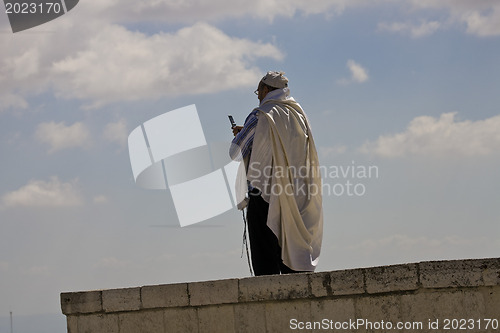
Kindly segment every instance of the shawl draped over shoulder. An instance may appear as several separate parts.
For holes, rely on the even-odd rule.
[[[250,159],[247,163],[246,177],[252,186],[262,191],[262,197],[269,205],[267,224],[277,237],[282,251],[283,263],[293,270],[302,271],[314,271],[318,262],[321,247],[323,232],[322,187],[318,156],[307,117],[302,108],[289,94],[289,88],[271,91],[258,107],[258,119]]]

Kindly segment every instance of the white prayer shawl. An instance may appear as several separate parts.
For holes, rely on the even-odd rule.
[[[302,271],[314,271],[318,262],[321,247],[323,232],[323,219],[321,187],[321,181],[318,157],[308,120],[300,105],[289,95],[289,88],[271,91],[258,107],[258,121],[254,138],[251,155],[247,171],[247,178],[253,186],[261,189],[263,199],[269,203],[269,210],[267,224],[277,237],[282,251],[282,259],[285,265],[293,270]]]

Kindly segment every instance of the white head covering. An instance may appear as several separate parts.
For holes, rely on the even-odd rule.
[[[267,85],[274,88],[278,88],[282,89],[283,88],[288,87],[288,80],[289,79],[284,76],[285,72],[281,71],[280,72],[276,71],[269,71],[260,81]]]

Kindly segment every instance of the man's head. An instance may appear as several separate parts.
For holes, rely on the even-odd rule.
[[[285,72],[269,71],[261,80],[258,87],[256,91],[259,101],[263,100],[269,92],[278,89],[282,89],[288,86],[288,79],[284,76]]]

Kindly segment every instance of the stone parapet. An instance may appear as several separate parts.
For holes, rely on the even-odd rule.
[[[493,324],[485,331],[486,319],[500,320],[500,258],[489,259],[436,261],[327,272],[267,276],[199,282],[82,292],[61,293],[61,310],[67,317],[68,333],[111,332],[157,333],[178,332],[277,332],[301,331],[308,332],[327,330],[336,331],[335,325],[351,324],[343,332],[385,331],[374,329],[373,325],[419,322],[423,325],[412,331],[427,332],[436,332],[444,329],[445,319],[474,320],[478,332],[500,332],[500,326],[495,330]],[[429,327],[437,321],[440,326],[439,330]],[[362,321],[373,324],[369,326],[358,325]],[[411,331],[393,327],[391,331]]]

